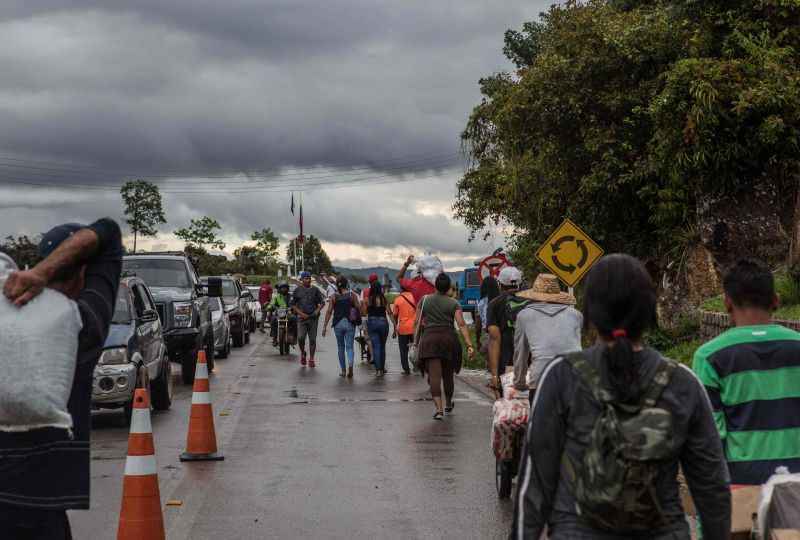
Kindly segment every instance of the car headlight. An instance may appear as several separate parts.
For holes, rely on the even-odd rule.
[[[128,356],[126,348],[111,348],[103,351],[101,355],[98,363],[102,365],[119,365],[128,363]]]
[[[174,310],[174,321],[176,327],[188,327],[191,325],[192,317],[192,310],[193,306],[191,302],[176,302],[173,304]]]

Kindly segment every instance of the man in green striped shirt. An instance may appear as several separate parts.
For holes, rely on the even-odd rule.
[[[748,259],[736,263],[724,277],[725,306],[735,326],[698,349],[694,357],[694,370],[706,388],[712,405],[716,422],[726,453],[732,484],[762,484],[781,466],[785,466],[792,472],[800,472],[800,333],[771,323],[771,315],[778,305],[772,273],[760,263]]]

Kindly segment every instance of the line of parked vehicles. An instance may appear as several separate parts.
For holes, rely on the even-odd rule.
[[[127,422],[131,418],[134,389],[139,386],[148,388],[154,410],[166,410],[171,406],[173,395],[172,363],[180,363],[182,382],[190,385],[194,380],[197,352],[205,350],[209,370],[213,371],[215,358],[226,358],[233,347],[242,347],[250,341],[250,334],[255,332],[262,316],[257,294],[230,276],[199,276],[190,258],[182,252],[161,252],[128,255],[123,258],[123,271],[113,318],[108,337],[94,374],[92,403],[95,409],[123,408]]]

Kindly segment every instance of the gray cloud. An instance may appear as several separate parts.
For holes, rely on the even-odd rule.
[[[0,172],[0,233],[32,232],[68,218],[88,221],[100,210],[119,215],[119,199],[114,191],[68,189],[61,193],[8,182],[116,185],[133,173],[246,171],[280,175],[289,167],[324,167],[320,172],[290,172],[283,180],[297,184],[314,175],[348,174],[347,167],[358,167],[363,176],[386,176],[406,167],[429,177],[439,173],[443,179],[315,192],[307,194],[308,221],[326,241],[388,247],[417,246],[470,256],[476,247],[466,245],[467,232],[444,212],[417,212],[420,205],[448,206],[457,174],[459,134],[479,97],[476,79],[509,66],[501,54],[503,31],[535,16],[549,2],[514,0],[499,3],[479,1],[274,0],[270,1],[134,0],[125,1],[11,0],[0,6],[0,74]],[[231,233],[241,235],[263,225],[288,234],[294,226],[286,210],[287,194],[258,192],[184,195],[165,193],[170,220],[177,223],[204,213],[217,216]],[[41,170],[19,162],[2,162],[8,156],[80,164],[81,171]],[[196,190],[207,181],[184,178],[163,185]],[[229,182],[231,192],[244,186]]]

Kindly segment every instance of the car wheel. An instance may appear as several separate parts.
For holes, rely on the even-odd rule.
[[[181,358],[181,364],[182,372],[181,374],[183,383],[188,385],[193,383],[195,374],[198,348],[185,351]]]
[[[162,368],[159,377],[151,383],[152,393],[151,398],[154,410],[168,410],[171,406],[173,395],[173,386],[171,362],[166,358],[162,360]]]
[[[248,331],[243,331],[244,333],[244,342],[245,344],[249,344],[250,342],[250,332]]]
[[[134,389],[141,387],[145,388],[149,396],[152,395],[150,381],[147,375],[147,371],[142,365],[137,370],[137,376],[134,382]],[[124,415],[123,419],[125,427],[129,427],[131,423],[133,408],[133,400],[136,392],[132,392],[130,400],[124,405],[123,411]],[[152,406],[152,399],[151,401],[151,408]]]
[[[207,339],[205,348],[208,371],[211,372],[214,370],[215,363],[214,365],[215,349],[214,344],[213,333],[210,332],[210,337]]]
[[[240,333],[236,334],[233,335],[233,346],[237,348],[242,347],[244,344],[244,331],[243,329]]]
[[[218,354],[219,358],[223,359],[228,357],[229,356],[230,348],[230,339],[228,339],[225,344],[223,348]]]

